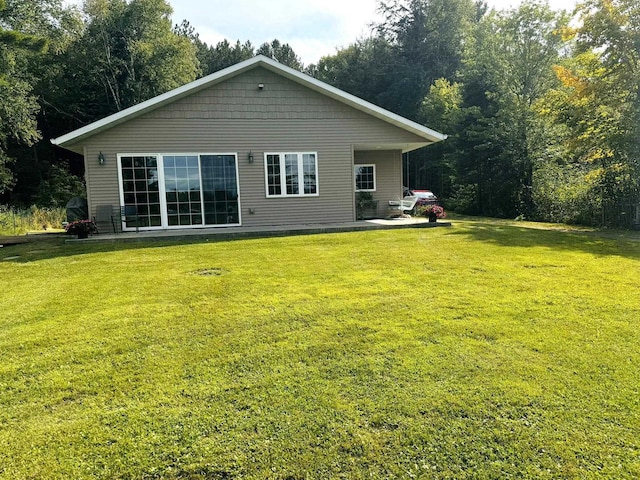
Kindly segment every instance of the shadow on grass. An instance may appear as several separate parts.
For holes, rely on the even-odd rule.
[[[0,263],[26,263],[56,258],[70,257],[78,255],[117,252],[127,250],[133,251],[143,249],[206,243],[218,243],[216,239],[194,238],[187,241],[173,240],[153,240],[134,242],[112,242],[108,241],[103,243],[65,243],[66,237],[39,239],[24,243],[6,246],[0,249]],[[237,241],[235,239],[223,241]]]
[[[460,235],[470,237],[474,240],[509,247],[547,247],[553,249],[569,251],[580,251],[603,256],[619,256],[634,259],[640,259],[640,235],[634,232],[596,230],[582,229],[563,229],[560,225],[538,224],[528,223],[521,226],[498,220],[475,220],[464,218],[459,224],[462,228],[453,228],[447,235]]]
[[[45,237],[38,238],[25,243],[10,245],[0,248],[0,263],[26,263],[56,258],[72,257],[78,255],[115,252],[188,245],[225,243],[242,241],[263,240],[269,238],[300,237],[317,234],[311,231],[307,233],[301,233],[289,234],[282,232],[259,234],[242,235],[230,237],[222,235],[200,236],[191,236],[187,238],[175,239],[169,239],[161,237],[147,237],[143,239],[109,240],[98,242],[65,242],[70,238],[65,236]]]
[[[554,249],[570,251],[581,251],[603,256],[620,256],[633,259],[640,259],[640,233],[608,230],[599,230],[564,227],[560,225],[542,224],[527,222],[521,225],[505,220],[471,217],[461,217],[455,216],[453,226],[445,235],[458,235],[465,236],[477,241],[508,247],[546,247]],[[104,243],[66,243],[67,236],[57,236],[50,238],[43,237],[29,242],[0,248],[0,263],[26,263],[43,260],[89,254],[114,252],[206,243],[222,243],[283,237],[289,235],[266,235],[264,236],[230,238],[211,236],[177,240],[157,239],[148,239],[132,242],[105,241]]]

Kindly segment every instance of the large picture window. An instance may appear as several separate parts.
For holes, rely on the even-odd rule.
[[[375,165],[371,164],[369,165],[354,165],[355,191],[357,192],[372,192],[376,190]]]
[[[267,197],[308,196],[318,195],[318,177],[317,152],[284,152],[282,153],[265,153],[265,167],[266,189]]]
[[[135,218],[136,227],[149,228],[183,228],[197,226],[240,225],[240,211],[238,189],[237,162],[236,154],[174,154],[168,155],[156,154],[154,155],[119,155],[122,205],[129,211],[127,218]],[[123,228],[130,230],[133,226],[128,219],[124,221]]]

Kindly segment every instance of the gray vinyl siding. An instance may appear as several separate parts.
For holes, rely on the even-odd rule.
[[[90,194],[90,211],[94,215],[97,204],[120,205],[116,154],[237,153],[242,225],[255,226],[353,221],[355,217],[353,180],[353,144],[364,144],[425,142],[422,138],[368,115],[261,68],[257,68],[105,131],[82,142],[86,150],[87,183]],[[285,198],[266,198],[264,167],[264,152],[317,152],[319,196]],[[401,155],[400,150],[391,152],[373,152],[380,165],[377,175],[380,183],[380,207],[401,192]],[[105,165],[99,165],[97,159],[100,151],[106,156]],[[266,84],[263,92],[257,89],[258,82]],[[247,162],[250,150],[255,159],[253,163]]]
[[[219,84],[179,100],[165,107],[147,114],[147,118],[166,119],[244,119],[248,118],[265,120],[292,119],[297,120],[320,119],[352,118],[361,112],[263,68],[257,68],[227,80]],[[264,90],[258,90],[258,84],[264,84]]]
[[[400,151],[356,151],[354,154],[354,164],[374,164],[376,172],[376,192],[371,192],[374,199],[378,201],[378,215],[385,216],[391,212],[388,204],[389,200],[396,200],[402,198],[403,189],[402,186],[402,155]]]

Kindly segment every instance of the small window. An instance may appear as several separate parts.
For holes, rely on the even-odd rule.
[[[266,190],[268,197],[307,196],[311,196],[318,195],[318,186],[317,153],[313,152],[305,152],[303,153],[293,152],[281,153],[265,153],[265,160]]]
[[[376,190],[375,165],[371,164],[372,165],[354,165],[355,190],[357,192],[371,192]]]

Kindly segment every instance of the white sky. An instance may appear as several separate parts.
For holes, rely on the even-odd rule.
[[[367,36],[370,32],[370,25],[379,18],[376,11],[378,0],[168,0],[174,9],[173,22],[178,24],[184,19],[188,20],[199,34],[202,41],[214,45],[225,38],[234,44],[238,40],[244,42],[248,40],[257,47],[276,38],[282,43],[288,43],[302,60],[305,65],[316,63],[322,56],[334,54],[340,48],[348,46],[360,37]],[[519,4],[520,0],[488,0],[489,6],[498,9],[512,8]],[[572,10],[577,0],[548,0],[552,8]],[[82,0],[64,0],[68,3],[82,4]]]
[[[253,45],[257,47],[276,38],[282,43],[288,43],[302,60],[305,65],[316,63],[322,56],[334,54],[338,48],[346,47],[360,37],[367,36],[370,32],[370,25],[379,18],[376,11],[379,0],[211,0],[169,0],[174,10],[174,24],[187,19],[199,34],[201,39],[209,44],[215,44],[225,38],[231,42],[250,40]],[[520,0],[488,0],[489,6],[498,9],[512,8],[519,4]],[[577,0],[548,0],[551,8],[572,10]]]

